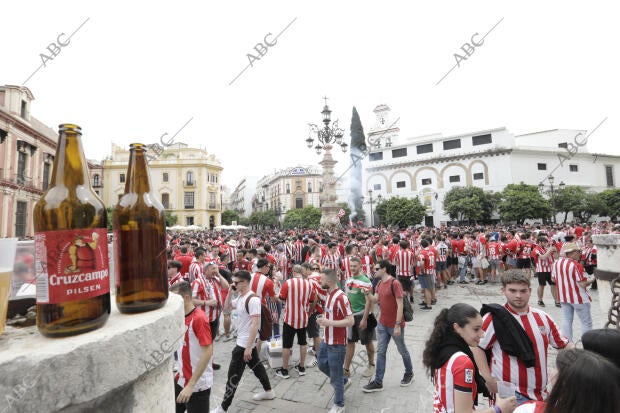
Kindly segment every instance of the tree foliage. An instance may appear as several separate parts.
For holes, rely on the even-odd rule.
[[[583,201],[577,208],[572,211],[575,218],[581,222],[588,222],[593,215],[605,216],[607,211],[605,203],[599,193],[585,193],[584,196]]]
[[[519,224],[523,224],[526,219],[539,219],[548,218],[551,213],[551,206],[548,200],[544,199],[540,193],[536,185],[527,185],[522,182],[519,184],[508,184],[501,193],[501,201],[498,208],[502,220],[507,221],[515,221]]]
[[[607,189],[609,190],[602,191],[599,195],[604,204],[604,208],[605,210],[604,215],[609,216],[615,222],[620,215],[620,189]]]
[[[426,214],[426,209],[417,197],[410,199],[402,197],[393,197],[388,200],[381,201],[377,206],[377,214],[379,215],[382,224],[400,227],[406,227],[421,224]]]
[[[449,215],[451,219],[462,221],[468,220],[473,221],[489,221],[500,200],[499,194],[482,190],[481,188],[472,186],[466,187],[453,187],[446,195],[444,201],[444,207],[445,213]]]
[[[291,209],[287,211],[283,221],[283,227],[287,229],[300,228],[309,228],[316,229],[320,226],[321,213],[322,215],[321,209],[309,205],[301,209]]]
[[[230,210],[226,210],[222,212],[221,221],[223,225],[231,225],[233,221],[237,221],[238,224],[239,222],[240,217],[239,215],[236,211]]]
[[[575,186],[571,185],[561,189],[556,190],[551,198],[551,206],[555,212],[563,212],[564,216],[563,223],[566,223],[569,212],[577,211],[582,209],[585,202],[585,190],[579,186]]]
[[[261,227],[268,227],[275,226],[277,221],[276,216],[274,210],[269,210],[265,211],[255,211],[250,215],[249,219],[249,223],[256,226]]]
[[[171,213],[173,212],[166,210],[165,212],[165,216],[166,226],[169,227],[176,225],[178,220],[178,216]]]

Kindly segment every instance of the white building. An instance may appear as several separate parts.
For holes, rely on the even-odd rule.
[[[620,156],[590,153],[587,146],[586,131],[580,130],[556,129],[515,136],[504,127],[448,136],[437,134],[408,138],[401,137],[399,129],[392,126],[389,106],[379,105],[375,109],[376,120],[368,135],[368,140],[371,144],[369,155],[362,160],[364,193],[371,189],[375,200],[378,195],[388,199],[393,196],[418,197],[427,208],[426,225],[437,225],[451,220],[443,211],[443,200],[446,193],[454,186],[478,186],[487,191],[501,192],[507,184],[523,182],[532,185],[543,183],[548,190],[551,176],[556,188],[562,183],[566,185],[579,185],[587,191],[597,192],[617,186],[620,172]],[[370,206],[365,205],[368,218]]]
[[[236,212],[241,216],[248,218],[252,211],[252,200],[255,196],[257,183],[259,178],[256,176],[247,176],[242,179],[230,196],[230,209]]]

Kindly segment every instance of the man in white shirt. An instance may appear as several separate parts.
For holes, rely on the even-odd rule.
[[[264,391],[253,396],[254,401],[275,399],[275,395],[272,389],[265,368],[260,361],[256,347],[256,342],[261,321],[261,299],[253,293],[250,287],[251,276],[249,272],[241,270],[233,275],[233,282],[231,286],[224,305],[225,310],[235,309],[238,319],[238,331],[236,345],[232,352],[231,360],[228,371],[227,389],[221,405],[210,413],[222,413],[227,411],[230,406],[246,365],[252,370],[263,386]],[[238,292],[238,296],[233,299],[234,291]]]

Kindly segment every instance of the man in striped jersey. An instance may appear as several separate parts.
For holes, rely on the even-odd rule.
[[[404,240],[399,242],[399,250],[394,253],[391,257],[392,264],[396,266],[396,272],[398,281],[401,283],[406,298],[413,302],[413,285],[412,278],[414,274],[415,260],[415,256],[413,252],[409,247],[409,242]]]
[[[328,249],[327,253],[322,256],[321,265],[322,269],[330,269],[338,272],[340,265],[340,255],[338,249],[338,245],[331,241],[328,245]]]
[[[206,254],[205,250],[199,248],[195,251],[195,255],[190,265],[188,270],[189,278],[189,282],[192,283],[198,278],[203,278],[203,267],[205,262]]]
[[[557,285],[558,300],[561,304],[563,318],[562,325],[563,330],[571,342],[573,341],[573,323],[574,313],[576,312],[581,322],[581,333],[583,334],[592,329],[591,304],[591,299],[586,289],[594,280],[594,276],[587,277],[581,264],[577,261],[581,256],[581,250],[576,243],[566,243],[563,247],[565,256],[558,259],[553,265],[551,275],[552,279]]]
[[[545,307],[543,299],[544,289],[547,283],[549,284],[552,296],[554,300],[556,307],[560,307],[557,297],[557,290],[556,285],[551,278],[551,270],[554,260],[554,254],[557,252],[553,246],[550,247],[547,238],[543,236],[538,236],[538,243],[534,248],[532,252],[535,263],[535,272],[539,285],[537,290],[538,302],[538,306]]]
[[[194,306],[192,299],[192,290],[190,284],[184,280],[172,286],[170,290],[182,296],[184,302],[185,322],[186,330],[183,341],[176,352],[180,368],[175,377],[175,387],[176,411],[186,411],[190,413],[205,412],[209,411],[209,402],[210,392],[213,382],[213,371],[211,367],[211,361],[213,354],[212,337],[208,320],[204,312]]]
[[[317,358],[319,369],[330,378],[330,382],[334,390],[334,404],[328,413],[340,413],[345,411],[344,389],[350,383],[350,379],[344,377],[343,364],[345,359],[347,340],[347,327],[354,325],[354,317],[346,294],[339,289],[337,272],[327,269],[322,275],[322,288],[328,291],[323,309],[325,316],[317,320],[318,325],[325,328],[324,339],[320,346]]]
[[[300,347],[300,362],[295,368],[301,377],[305,375],[305,363],[307,342],[306,339],[306,328],[308,321],[308,311],[311,301],[315,301],[315,295],[314,290],[311,284],[306,278],[302,276],[302,267],[296,264],[293,269],[293,277],[285,281],[280,291],[279,299],[285,303],[283,331],[283,341],[282,368],[276,370],[275,375],[286,379],[290,377],[287,369],[295,335],[297,336],[297,340]]]
[[[547,313],[528,305],[531,294],[530,280],[521,270],[507,270],[502,277],[502,292],[505,296],[507,301],[505,308],[518,322],[524,330],[532,344],[536,359],[535,367],[527,367],[521,359],[505,352],[500,345],[492,314],[488,313],[484,315],[482,327],[485,333],[478,347],[473,349],[476,363],[484,379],[489,390],[493,393],[498,393],[497,380],[511,382],[517,386],[516,394],[518,405],[530,400],[543,400],[547,394],[546,390],[548,377],[547,368],[548,346],[550,345],[557,349],[568,348],[572,347],[567,338],[562,335],[554,320]],[[486,350],[491,350],[491,369],[485,353]]]

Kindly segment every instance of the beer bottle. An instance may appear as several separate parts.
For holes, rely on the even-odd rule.
[[[35,206],[34,213],[36,272],[37,325],[40,333],[51,338],[79,334],[101,327],[106,321],[110,313],[110,286],[107,235],[107,215],[103,202],[92,190],[81,140],[81,128],[73,124],[60,124],[59,136],[50,185]]]
[[[130,156],[124,194],[119,200],[113,212],[114,250],[116,273],[116,301],[119,311],[123,313],[133,313],[147,311],[163,307],[168,297],[168,290],[166,252],[166,235],[165,210],[155,193],[151,191],[151,186],[146,159],[146,148],[144,144],[135,143],[130,145]]]

